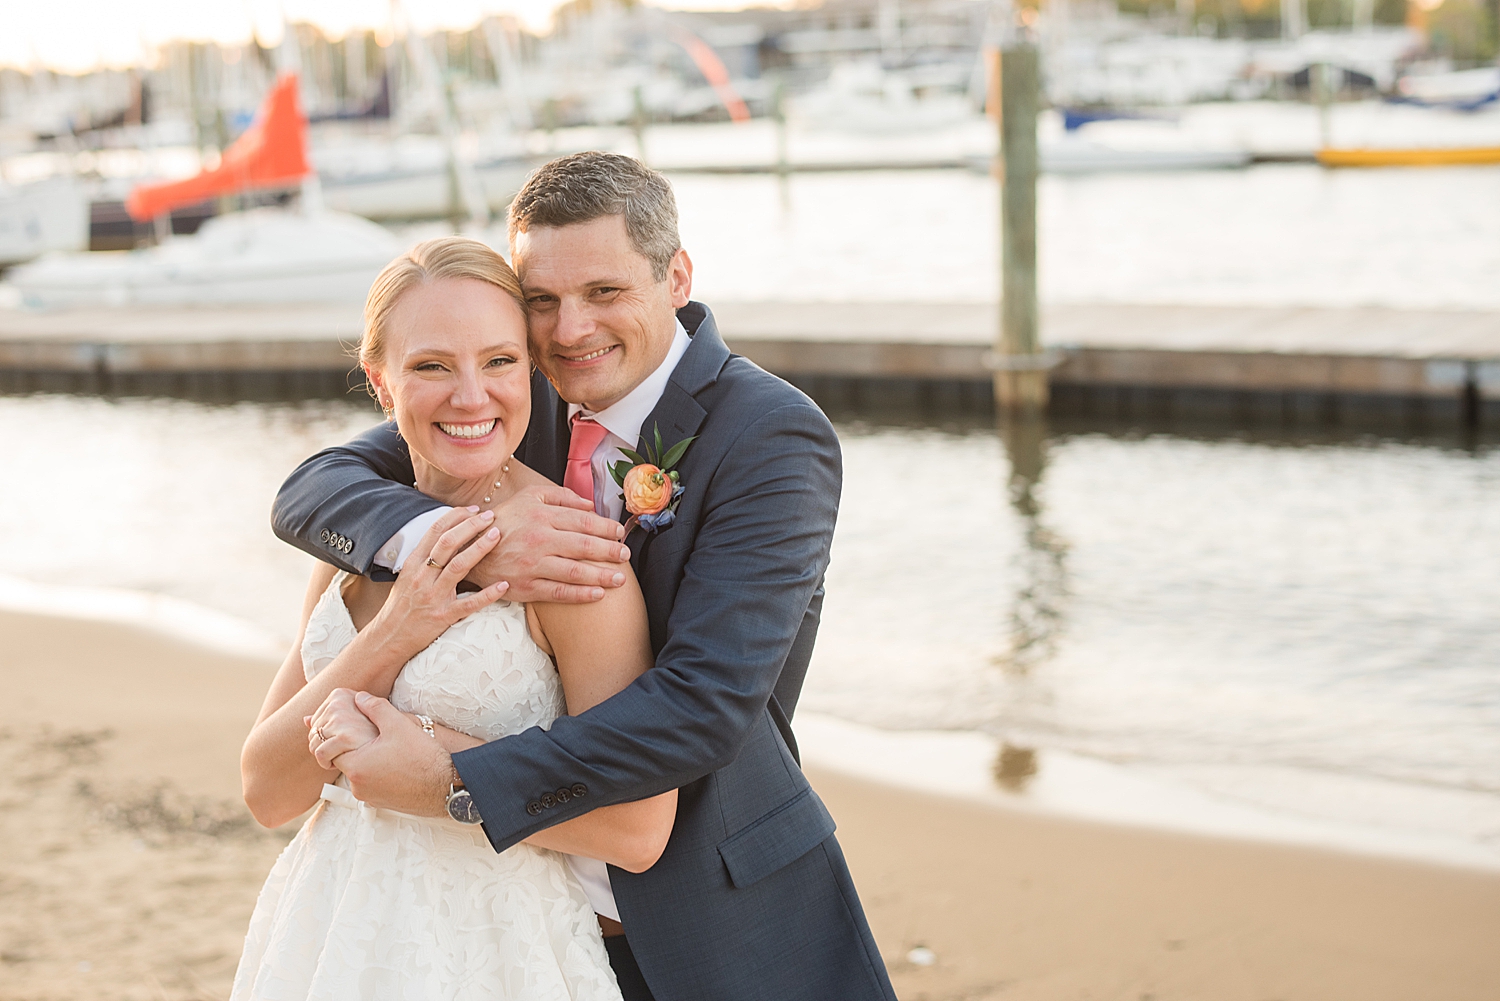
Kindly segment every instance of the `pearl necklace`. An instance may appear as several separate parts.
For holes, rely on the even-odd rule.
[[[493,483],[492,487],[488,495],[484,497],[482,503],[489,504],[492,500],[495,493],[501,486],[510,467],[509,464],[514,457],[513,453],[506,461],[498,477]]]

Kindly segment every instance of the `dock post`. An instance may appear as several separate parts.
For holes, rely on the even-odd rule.
[[[1048,365],[1038,351],[1036,196],[1039,162],[1037,130],[1040,78],[1037,46],[1026,40],[1014,40],[1002,48],[999,61],[1000,113],[1001,294],[999,335],[993,359],[995,402],[998,410],[1037,413],[1045,410],[1048,402]]]
[[[1319,137],[1319,149],[1325,150],[1332,147],[1330,103],[1333,99],[1335,67],[1327,61],[1318,61],[1309,65],[1309,82],[1311,95],[1318,111]]]
[[[776,173],[784,180],[789,173],[789,148],[785,107],[785,77],[781,74],[777,74],[774,83],[772,95],[772,117],[775,124],[775,141]]]
[[[637,159],[644,165],[647,161],[645,135],[647,113],[643,96],[643,88],[638,83],[633,90],[633,106],[631,124],[637,150]]]

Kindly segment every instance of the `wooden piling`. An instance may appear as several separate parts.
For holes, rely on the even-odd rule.
[[[633,90],[632,95],[633,106],[632,110],[631,125],[637,151],[637,159],[643,164],[647,163],[647,157],[645,136],[647,113],[643,95],[643,89],[641,85],[636,85]]]
[[[1048,401],[1047,360],[1039,354],[1037,285],[1036,206],[1038,163],[1037,121],[1040,84],[1038,51],[1030,41],[1014,41],[1003,48],[999,58],[1000,112],[1001,297],[999,335],[993,360],[995,401],[1000,410],[1032,412],[1044,410]]]
[[[776,173],[783,178],[788,174],[790,169],[789,146],[785,108],[785,77],[777,73],[773,85],[771,107],[772,116],[775,126],[775,145]]]
[[[1309,65],[1309,83],[1311,95],[1317,108],[1319,132],[1319,150],[1329,150],[1333,145],[1331,131],[1331,102],[1334,96],[1334,74],[1338,72],[1330,62],[1320,61]]]

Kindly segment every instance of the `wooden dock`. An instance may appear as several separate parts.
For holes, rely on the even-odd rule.
[[[1345,308],[1090,304],[1055,304],[1043,307],[1043,344],[1056,360],[1051,379],[1058,406],[1086,409],[1252,410],[1323,414],[1374,410],[1439,422],[1479,420],[1500,409],[1500,312]],[[42,312],[0,310],[0,376],[12,391],[60,379],[128,391],[205,378],[220,385],[341,380],[351,371],[361,320],[358,306],[124,308]],[[908,397],[965,400],[987,406],[996,306],[992,303],[780,303],[712,302],[730,346],[769,370],[825,393],[872,385]]]

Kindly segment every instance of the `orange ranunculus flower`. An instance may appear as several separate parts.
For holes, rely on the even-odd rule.
[[[655,465],[644,463],[635,466],[626,474],[623,485],[623,493],[626,511],[638,516],[654,515],[666,509],[672,498],[674,482]]]

